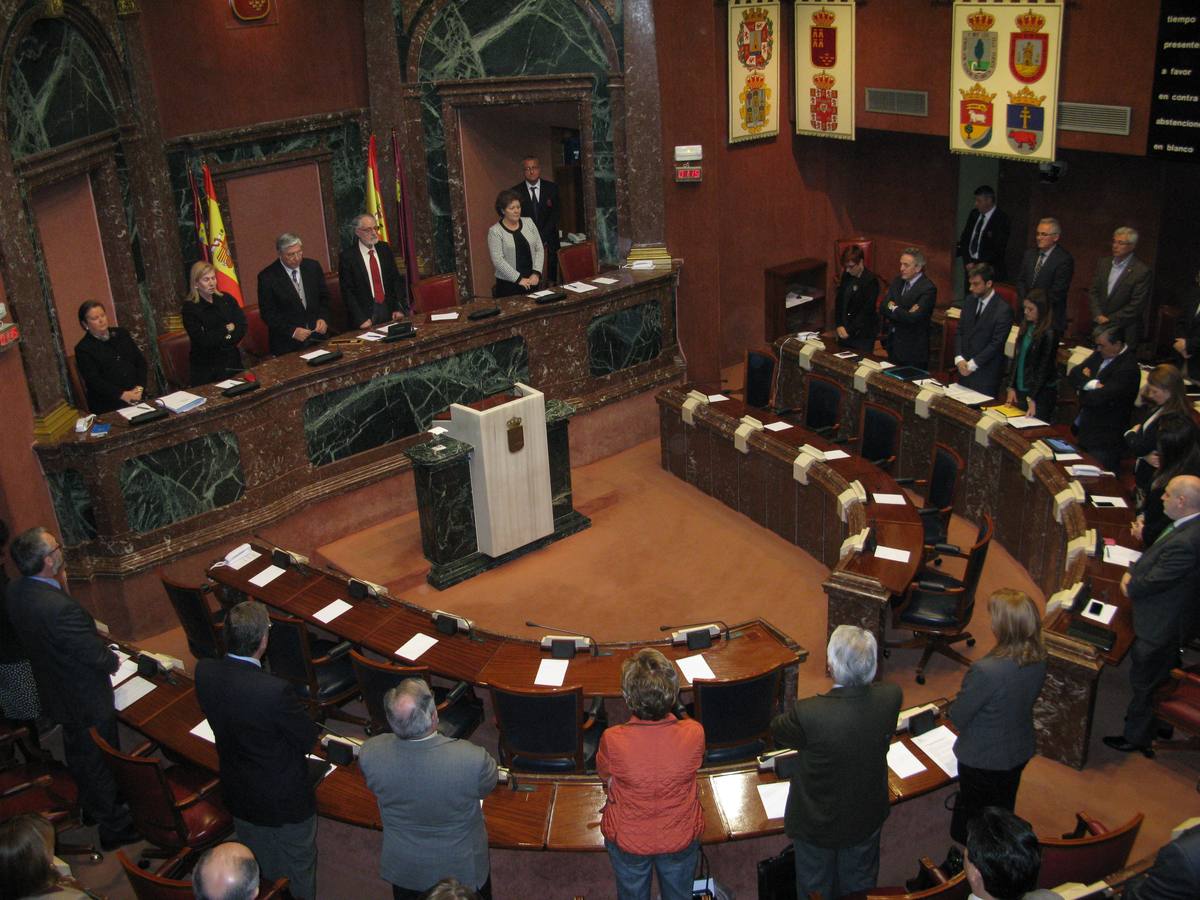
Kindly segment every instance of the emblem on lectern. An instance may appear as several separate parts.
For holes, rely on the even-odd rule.
[[[522,417],[513,417],[506,422],[507,428],[507,434],[508,448],[511,453],[516,453],[523,449],[524,443],[524,437],[522,421]]]

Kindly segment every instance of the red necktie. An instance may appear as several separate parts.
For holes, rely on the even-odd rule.
[[[370,273],[374,298],[377,302],[381,303],[385,302],[385,294],[379,265],[376,256],[375,250],[373,248],[369,250],[370,267]]]

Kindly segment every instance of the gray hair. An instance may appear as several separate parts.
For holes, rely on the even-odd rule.
[[[1044,217],[1038,221],[1038,225],[1047,225],[1052,229],[1052,233],[1060,236],[1062,232],[1060,223],[1056,218],[1050,217]]]
[[[194,896],[200,900],[252,900],[258,895],[260,883],[260,868],[251,851],[245,845],[234,842],[225,842],[209,849],[201,856],[192,873],[192,885]]]
[[[275,243],[276,249],[278,254],[282,254],[284,250],[294,245],[303,243],[301,239],[297,234],[289,232],[284,232],[277,237]]]
[[[915,247],[909,247],[902,250],[901,255],[908,255],[912,257],[915,264],[918,268],[923,269],[926,265],[926,258],[921,250]]]
[[[49,543],[47,539],[48,529],[43,526],[35,526],[19,534],[13,541],[9,549],[12,558],[20,574],[27,577],[40,574],[44,567],[46,557],[50,555]]]
[[[239,656],[251,656],[258,648],[270,625],[269,614],[265,605],[256,600],[246,600],[234,606],[226,616],[223,632],[227,652]]]
[[[386,692],[383,699],[387,720],[394,734],[403,740],[412,740],[427,736],[433,730],[433,721],[436,705],[431,689],[423,678],[407,678]]]
[[[379,223],[377,218],[374,214],[364,211],[356,215],[352,220],[352,224],[355,229],[359,228],[363,219],[369,219],[371,225],[378,226]]]
[[[1136,246],[1138,239],[1138,233],[1134,228],[1127,226],[1123,226],[1115,229],[1113,235],[1114,238],[1123,238],[1128,241],[1131,246]]]
[[[857,626],[842,624],[835,629],[828,643],[827,661],[834,683],[847,687],[855,687],[869,684],[876,675],[878,649],[875,634]]]

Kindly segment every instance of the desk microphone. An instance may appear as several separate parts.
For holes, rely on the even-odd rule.
[[[284,550],[257,534],[252,532],[252,536],[271,548],[272,564],[285,569],[292,565],[302,574],[308,574],[310,561],[308,557],[293,551]]]
[[[382,597],[389,596],[386,588],[382,585],[356,578],[330,562],[322,566],[323,572],[347,579],[347,591],[352,600],[370,599],[377,605],[384,608],[388,608],[388,604]]]
[[[660,625],[660,631],[668,631],[674,629],[679,629],[672,633],[671,640],[672,644],[687,644],[689,650],[704,649],[711,647],[713,638],[723,636],[726,641],[730,640],[730,627],[722,620],[717,619],[706,623],[693,623],[681,625]]]
[[[591,656],[599,656],[598,646],[595,640],[589,636],[580,634],[548,634],[541,638],[540,645],[543,650],[550,649],[554,659],[568,659],[573,658],[578,650],[589,649]],[[555,627],[526,620],[526,626],[550,629]]]

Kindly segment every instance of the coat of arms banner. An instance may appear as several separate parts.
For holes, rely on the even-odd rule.
[[[1064,0],[956,0],[954,7],[951,55],[950,147],[951,151],[1041,163],[1055,159],[1058,89]]]
[[[855,0],[795,0],[795,121],[797,134],[853,140],[855,136],[855,95],[854,82],[855,60]]]
[[[775,0],[730,0],[728,7],[729,73],[729,144],[778,135],[779,130],[779,43],[780,3]]]

